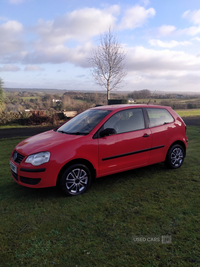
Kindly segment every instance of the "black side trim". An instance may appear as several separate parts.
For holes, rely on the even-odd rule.
[[[37,173],[38,172],[43,172],[47,169],[46,168],[36,169],[32,169],[20,168],[20,171],[29,172]]]
[[[135,154],[142,153],[144,152],[153,150],[158,149],[164,147],[164,145],[160,146],[159,146],[145,149],[131,152],[127,153],[114,156],[106,158],[103,158],[102,161],[108,160],[121,157],[127,156]]]

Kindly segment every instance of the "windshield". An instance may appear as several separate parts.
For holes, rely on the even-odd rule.
[[[78,115],[57,129],[57,132],[65,133],[68,134],[85,135],[91,132],[95,127],[106,115],[110,113],[110,111],[109,110],[93,109],[89,109],[91,110],[87,110]]]

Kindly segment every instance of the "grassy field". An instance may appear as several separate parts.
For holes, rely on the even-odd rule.
[[[77,197],[64,197],[57,188],[37,189],[31,189],[19,186],[12,180],[9,168],[9,159],[12,149],[21,139],[17,138],[0,140],[0,266],[78,266],[83,267],[87,266],[114,267],[118,266],[151,267],[181,266],[189,267],[200,266],[200,249],[199,245],[200,237],[199,225],[200,217],[199,191],[200,187],[200,127],[188,126],[188,132],[189,144],[185,161],[182,167],[176,170],[168,170],[162,163],[98,179],[87,193]],[[164,244],[160,242],[136,243],[134,238],[139,236],[148,237],[159,237],[169,235],[173,238],[170,244]]]
[[[183,110],[176,110],[176,112],[180,115],[178,116],[185,117],[200,116],[200,109],[187,109]]]
[[[167,102],[168,104],[172,103],[189,104],[189,103],[193,104],[199,102],[199,99],[195,98],[189,99],[185,99],[169,98],[159,98],[161,99],[155,98],[150,98],[152,99],[147,98],[144,98],[140,99],[136,99],[135,102],[138,103],[144,103],[148,104],[147,103],[159,105],[160,104],[163,102]]]
[[[35,96],[28,96],[26,97],[20,97],[24,100],[28,100],[35,99],[33,100],[37,99],[40,100],[38,99],[42,99],[37,96],[33,97]]]

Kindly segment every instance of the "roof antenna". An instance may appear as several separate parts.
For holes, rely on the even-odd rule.
[[[148,106],[152,98],[156,91],[156,89],[151,96],[147,104]]]

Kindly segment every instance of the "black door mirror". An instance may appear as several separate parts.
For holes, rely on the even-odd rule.
[[[100,132],[100,137],[103,137],[112,135],[117,133],[115,129],[111,128],[107,128],[101,131]]]

